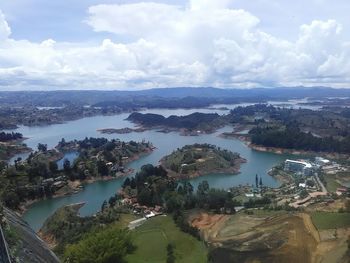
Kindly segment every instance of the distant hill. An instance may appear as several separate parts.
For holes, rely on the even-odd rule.
[[[350,97],[350,89],[336,89],[325,87],[290,87],[268,88],[236,89],[225,89],[206,87],[192,88],[194,87],[183,87],[179,88],[160,88],[145,90],[123,91],[97,91],[73,90],[51,91],[0,91],[0,105],[7,105],[55,106],[67,105],[68,104],[105,106],[117,105],[126,106],[133,102],[132,106],[148,106],[144,102],[145,100],[149,102],[153,100],[156,104],[166,99],[172,101],[176,99],[191,98],[190,101],[196,100],[199,106],[210,103],[247,101],[260,102],[265,100],[294,99],[309,97],[315,98],[338,97]]]

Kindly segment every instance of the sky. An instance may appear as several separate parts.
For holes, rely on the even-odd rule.
[[[350,1],[345,0],[168,0],[139,1],[135,0],[0,0],[0,90],[58,90],[62,89],[127,90],[166,87],[210,87],[228,88],[320,86],[326,86],[338,88],[350,88],[350,21],[349,17]]]

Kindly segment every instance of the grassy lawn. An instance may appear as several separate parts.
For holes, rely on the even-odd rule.
[[[198,263],[207,262],[207,252],[204,244],[193,237],[181,231],[175,224],[170,216],[160,216],[150,219],[134,231],[134,243],[137,247],[135,252],[127,257],[127,262],[134,263],[166,263],[167,253],[166,248],[169,243],[171,243],[175,246],[174,253],[176,258],[175,263]]]
[[[313,222],[317,229],[321,230],[326,229],[330,229],[341,228],[350,227],[350,213],[342,213],[322,212],[313,212],[311,216]]]
[[[140,218],[141,217],[133,214],[121,214],[121,216],[120,218],[117,222],[117,224],[120,224],[122,228],[127,228],[130,222],[136,220]]]
[[[336,182],[334,174],[333,176],[331,175],[324,175],[325,180],[327,184],[326,185],[327,190],[331,192],[335,192],[337,188],[341,186],[338,182]]]

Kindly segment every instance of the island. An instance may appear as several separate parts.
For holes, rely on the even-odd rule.
[[[226,173],[235,174],[239,173],[240,165],[247,161],[237,153],[234,153],[225,149],[222,149],[214,145],[206,144],[194,144],[192,145],[187,145],[162,158],[160,162],[163,167],[167,170],[169,176],[177,178],[191,178],[214,173]]]
[[[161,132],[180,131],[182,135],[196,135],[202,133],[211,133],[215,131],[219,128],[227,124],[226,120],[216,113],[200,113],[196,112],[185,116],[174,116],[174,115],[167,117],[157,114],[153,114],[149,113],[145,114],[134,112],[126,119],[141,126],[139,127],[152,129],[156,128],[161,129]]]
[[[146,130],[145,128],[133,128],[125,127],[127,128],[122,128],[118,129],[114,128],[110,128],[98,129],[97,131],[103,134],[126,134],[134,132],[142,132]]]

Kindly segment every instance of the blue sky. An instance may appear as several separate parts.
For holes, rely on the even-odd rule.
[[[312,0],[308,1],[270,0],[173,0],[169,1],[75,0],[66,1],[50,0],[0,0],[0,89],[5,90],[32,89],[137,89],[157,87],[183,86],[247,87],[315,85],[330,86],[342,88],[350,86],[350,21],[348,17],[350,2],[346,0]]]

